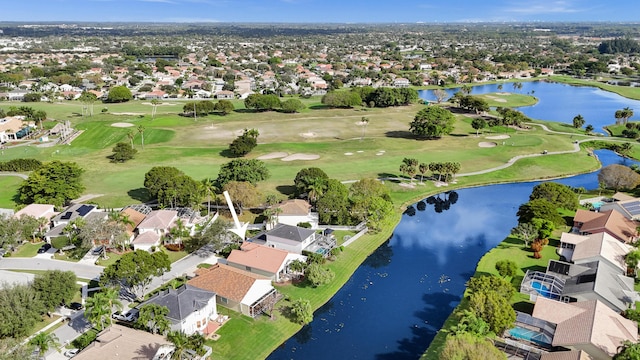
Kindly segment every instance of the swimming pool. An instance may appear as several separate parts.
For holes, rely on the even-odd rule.
[[[594,209],[600,209],[601,206],[605,204],[604,203],[603,201],[598,201],[591,204],[592,205]]]
[[[540,332],[533,330],[520,327],[516,327],[509,330],[509,333],[512,337],[525,340],[545,346],[550,346],[552,341],[548,336]]]
[[[531,287],[537,291],[541,296],[548,298],[553,298],[551,299],[557,298],[557,295],[553,294],[548,286],[538,281],[532,281],[531,283]]]

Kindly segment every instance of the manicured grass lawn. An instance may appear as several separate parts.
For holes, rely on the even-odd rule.
[[[13,257],[29,257],[27,258],[33,257],[38,254],[37,253],[38,249],[44,244],[44,242],[34,243],[27,242],[27,243],[22,244],[15,252],[10,255]]]
[[[550,77],[551,80],[560,82],[572,85],[597,87],[604,90],[612,92],[631,99],[640,100],[640,88],[636,87],[622,86],[611,85],[591,80],[578,79],[567,76],[563,76],[555,75]]]
[[[106,267],[118,261],[122,256],[121,254],[111,253],[113,252],[106,252],[106,257],[108,258],[104,259],[102,256],[97,262],[97,266],[98,265]]]
[[[19,177],[13,176],[0,176],[0,187],[2,190],[0,193],[0,208],[6,208],[11,209],[15,208],[16,204],[14,197],[17,193],[18,188],[19,188],[23,181],[23,179]]]
[[[537,99],[533,96],[524,94],[513,93],[509,92],[497,92],[478,95],[473,95],[482,98],[487,101],[490,107],[516,107],[529,106],[533,105],[537,103]]]
[[[183,258],[188,255],[188,253],[184,251],[170,251],[165,248],[166,247],[161,247],[162,251],[167,254],[171,263],[173,263]]]

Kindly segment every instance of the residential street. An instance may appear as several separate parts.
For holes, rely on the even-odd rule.
[[[103,271],[104,267],[95,265],[74,263],[66,261],[37,257],[31,258],[9,258],[0,258],[0,269],[11,270],[52,270],[73,271],[78,278],[91,279],[98,277]]]

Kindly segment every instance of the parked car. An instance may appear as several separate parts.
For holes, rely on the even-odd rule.
[[[68,305],[68,307],[69,309],[78,311],[83,309],[84,308],[82,304],[78,302],[73,302]]]
[[[41,254],[46,253],[50,248],[51,250],[52,245],[48,243],[44,243],[38,250],[37,253]]]
[[[117,320],[127,322],[132,322],[136,320],[137,320],[139,313],[136,309],[132,309],[126,313],[122,313],[118,311],[112,314],[112,317]]]
[[[64,352],[64,356],[71,358],[77,355],[80,350],[81,349],[73,348],[75,349],[70,349]]]
[[[91,250],[91,254],[94,256],[99,256],[103,254],[105,249],[104,245],[101,245],[96,247]]]

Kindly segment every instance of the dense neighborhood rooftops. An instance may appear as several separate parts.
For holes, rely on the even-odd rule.
[[[168,289],[159,293],[142,304],[156,304],[162,306],[166,306],[169,310],[167,317],[175,322],[181,321],[195,311],[199,310],[207,306],[209,302],[216,294],[213,292],[196,287],[188,284],[185,284],[177,289]]]
[[[638,338],[638,328],[635,322],[624,318],[598,300],[592,300],[573,303],[563,303],[541,297],[538,297],[533,312],[532,316],[536,318],[557,324],[553,342],[553,346],[569,346],[577,344],[592,344],[611,356],[615,354],[619,345],[625,340],[636,342]]]

